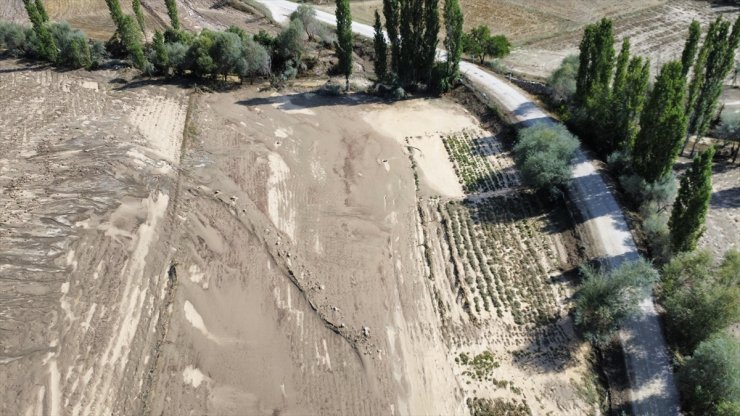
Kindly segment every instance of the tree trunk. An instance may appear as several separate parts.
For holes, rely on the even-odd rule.
[[[345,89],[346,93],[347,91],[348,93],[350,88],[349,75],[346,75],[345,77],[346,81],[346,85]]]

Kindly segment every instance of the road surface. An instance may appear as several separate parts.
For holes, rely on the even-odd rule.
[[[669,358],[659,319],[651,296],[647,296],[640,304],[641,312],[638,317],[627,323],[620,335],[630,384],[631,407],[634,415],[676,415],[680,413],[679,401]],[[584,222],[583,226],[591,237],[594,253],[603,258],[608,267],[616,267],[625,261],[633,261],[639,258],[634,240],[630,232],[622,210],[591,159],[580,148],[572,166],[573,179],[569,188],[570,197],[579,209]],[[469,62],[461,62],[460,69],[467,84],[487,103],[509,115],[510,121],[523,126],[539,123],[556,123],[522,91],[499,77]],[[299,4],[284,0],[256,0],[268,7],[276,21],[285,22]],[[370,38],[374,37],[374,30],[371,26],[354,22],[352,28],[356,34]],[[334,15],[317,10],[316,15],[318,20],[331,25],[337,24]],[[440,51],[438,56],[444,56],[444,51]]]

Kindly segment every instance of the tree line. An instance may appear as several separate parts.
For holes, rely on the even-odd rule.
[[[630,39],[623,40],[619,53],[615,50],[612,22],[606,19],[585,28],[578,57],[568,57],[550,79],[554,99],[559,101],[571,127],[620,174],[620,184],[639,206],[641,225],[660,273],[647,262],[629,263],[607,273],[584,268],[584,280],[576,301],[576,322],[588,339],[597,345],[607,345],[624,319],[634,313],[637,303],[656,282],[659,299],[664,309],[664,320],[669,341],[675,350],[679,385],[685,409],[693,414],[734,415],[740,412],[740,344],[727,333],[727,327],[740,321],[740,253],[730,250],[721,260],[695,248],[702,234],[712,192],[712,166],[716,148],[711,147],[697,154],[696,145],[718,119],[718,102],[725,80],[732,70],[740,36],[740,17],[733,23],[720,18],[710,24],[704,37],[699,22],[691,22],[680,59],[664,63],[652,85],[648,59],[630,55]],[[673,171],[677,157],[685,151],[694,158],[677,183]],[[724,116],[721,126],[729,135],[737,133],[739,124]],[[697,136],[690,150],[688,146],[690,136]]]
[[[444,62],[436,62],[440,21],[439,4],[438,0],[383,0],[384,26],[381,22],[380,14],[376,10],[374,27],[375,73],[379,82],[386,82],[399,85],[405,88],[415,88],[423,84],[430,90],[440,92],[445,91],[459,78],[459,64],[463,49],[463,15],[458,0],[445,0],[443,10],[446,33],[444,44],[447,53]]]

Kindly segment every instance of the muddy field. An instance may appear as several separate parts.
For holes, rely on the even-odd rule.
[[[306,414],[465,414],[467,397],[495,398],[530,407],[536,415],[549,411],[587,414],[592,406],[581,392],[590,372],[582,343],[574,338],[567,311],[568,280],[556,275],[570,262],[546,208],[519,186],[508,153],[492,154],[491,176],[505,175],[500,189],[473,189],[455,176],[464,166],[447,152],[456,137],[500,149],[498,140],[459,105],[445,100],[414,100],[391,105],[358,95],[336,100],[298,91],[260,92],[256,87],[223,93],[195,93],[186,88],[131,78],[126,72],[57,72],[2,60],[0,71],[3,139],[0,172],[2,215],[2,352],[2,414],[162,414],[195,413]],[[496,363],[479,376],[471,368],[473,359],[488,350]],[[511,218],[500,223],[483,211],[485,206],[513,207]],[[501,233],[522,237],[522,246],[495,242]],[[532,249],[547,255],[528,260]]]

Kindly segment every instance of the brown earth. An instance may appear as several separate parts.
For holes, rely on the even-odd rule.
[[[242,7],[236,9],[219,0],[180,0],[177,5],[181,24],[186,30],[197,31],[203,28],[223,30],[234,24],[256,34],[259,29],[264,29],[273,34],[276,30],[265,17],[248,12],[248,8]],[[45,5],[52,20],[67,21],[75,28],[82,30],[91,38],[106,41],[114,34],[115,28],[104,0],[45,0]],[[155,30],[161,30],[169,25],[169,19],[164,1],[156,0],[142,0],[141,4],[145,17],[148,38],[152,36]],[[20,22],[29,23],[22,0],[4,0],[0,8],[0,18]],[[130,1],[120,1],[124,13],[132,14]]]
[[[460,105],[448,100],[413,100],[391,104],[360,95],[330,98],[293,90],[277,93],[250,87],[222,93],[195,93],[181,86],[131,79],[129,72],[58,72],[42,67],[28,68],[15,61],[0,61],[2,129],[11,133],[0,142],[2,289],[1,414],[176,414],[190,412],[201,414],[465,414],[467,397],[495,398],[529,406],[533,413],[589,414],[596,402],[586,346],[574,336],[568,312],[570,277],[560,275],[576,263],[565,221],[545,203],[519,186],[496,125],[482,125]],[[476,152],[473,160],[493,176],[505,175],[504,188],[473,196],[455,176],[461,162],[447,154],[450,139],[477,132],[473,140],[502,152],[491,155],[490,165]],[[478,377],[472,364],[460,362],[461,352],[473,357],[490,350],[497,364]],[[512,217],[485,225],[488,206],[511,207]],[[504,292],[494,292],[492,274]],[[440,173],[431,171],[435,165],[448,166]],[[464,235],[452,230],[463,225]]]

